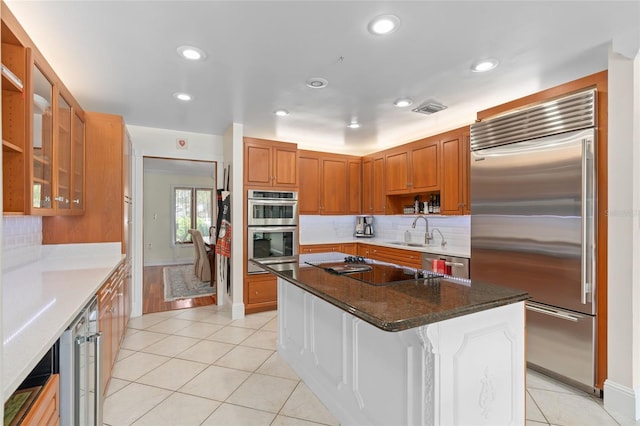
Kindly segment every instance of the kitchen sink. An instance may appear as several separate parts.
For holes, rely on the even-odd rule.
[[[410,242],[395,241],[391,242],[388,242],[388,244],[410,247],[431,247],[434,245],[432,244],[427,244],[415,242]]]

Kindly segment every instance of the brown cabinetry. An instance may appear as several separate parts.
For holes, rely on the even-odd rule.
[[[6,14],[4,10],[0,39],[2,43],[1,50],[2,76],[1,80],[2,90],[2,110],[3,184],[3,214],[24,214],[27,204],[25,191],[27,174],[26,166],[27,147],[26,121],[27,109],[26,93],[28,89],[27,85],[27,60],[28,50],[16,37],[6,23],[4,18]]]
[[[385,163],[386,193],[390,195],[434,191],[439,190],[439,143],[438,139],[431,137],[422,140],[410,143],[389,151],[385,157]]]
[[[422,257],[420,252],[402,249],[398,249],[374,245],[358,243],[358,255],[373,259],[415,268],[421,268]]]
[[[55,373],[49,377],[46,383],[25,415],[20,424],[24,426],[55,426],[59,425],[59,400],[60,396],[59,375]]]
[[[86,187],[94,189],[86,192],[86,200],[84,214],[80,216],[56,217],[43,217],[43,244],[58,244],[100,242],[121,242],[125,253],[123,234],[124,220],[124,173],[123,169],[124,147],[126,141],[125,126],[121,116],[90,112],[86,112],[84,125],[87,143],[85,156],[86,160],[86,172],[85,177]]]
[[[122,339],[125,333],[129,315],[129,307],[127,303],[130,299],[129,274],[128,263],[122,262],[105,282],[98,292],[98,326],[99,330],[102,334],[102,354],[103,360],[102,377],[103,391],[106,392],[114,363],[115,363]]]
[[[15,18],[7,8],[3,8],[1,37],[2,45],[2,112],[3,158],[3,209],[5,214],[54,215],[83,214],[84,199],[84,173],[74,174],[80,168],[84,169],[84,127],[77,125],[85,119],[83,111]]]
[[[372,214],[386,214],[387,206],[387,200],[385,186],[385,158],[380,156],[372,158],[372,173],[371,198],[373,206]]]
[[[347,171],[347,191],[348,197],[346,214],[359,214],[362,210],[362,183],[361,160],[359,159],[350,158],[347,163],[348,170]]]
[[[362,190],[362,208],[361,210],[363,214],[386,214],[387,200],[385,186],[385,156],[383,154],[375,156],[363,157],[362,162],[361,186]]]
[[[357,243],[331,243],[327,244],[300,245],[300,254],[320,253],[333,252],[338,252],[348,254],[357,254]]]
[[[441,214],[453,215],[466,214],[470,214],[469,187],[469,128],[467,127],[450,134],[441,140],[442,148],[442,177],[441,200]]]
[[[285,188],[290,189],[298,187],[298,179],[297,144],[281,142],[246,137],[244,140],[244,182],[245,186],[255,188]]]
[[[268,273],[262,273],[260,274],[247,275],[245,279],[244,293],[245,313],[253,313],[263,311],[277,309],[277,280],[276,276]]]
[[[373,157],[363,157],[361,164],[362,171],[361,176],[361,190],[362,194],[361,211],[364,214],[373,214]]]
[[[355,213],[360,213],[360,162],[359,158],[341,155],[311,151],[299,150],[300,172],[300,183],[299,210],[300,214],[320,214],[333,215]]]

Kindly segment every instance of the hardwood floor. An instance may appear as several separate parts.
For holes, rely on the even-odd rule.
[[[164,300],[164,293],[163,270],[164,266],[146,266],[143,270],[143,314],[203,306],[214,304],[216,303],[216,296],[209,296],[166,302]]]

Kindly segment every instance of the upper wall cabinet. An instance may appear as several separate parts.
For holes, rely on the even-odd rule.
[[[386,193],[390,195],[435,191],[439,190],[439,179],[440,173],[439,154],[440,146],[438,138],[427,138],[422,140],[410,143],[389,151],[385,157]]]
[[[1,28],[1,49],[2,121],[3,171],[3,206],[4,214],[24,214],[27,204],[25,198],[26,178],[27,174],[26,169],[27,162],[26,155],[27,149],[26,120],[27,108],[26,95],[28,50],[15,36],[3,21]]]
[[[382,153],[362,158],[361,188],[362,196],[361,195],[362,203],[361,212],[364,214],[386,214],[387,206],[387,198],[385,190],[385,155]]]
[[[356,157],[301,150],[299,154],[300,173],[299,214],[324,214],[328,215],[349,214],[356,214],[360,212],[360,159]]]
[[[91,142],[85,145],[77,141],[72,134],[72,141],[84,147],[84,152],[77,149],[72,150],[72,191],[71,210],[84,207],[84,214],[76,216],[43,217],[43,244],[99,243],[114,242],[121,242],[124,254],[126,248],[124,236],[125,228],[124,178],[123,173],[124,164],[123,153],[127,142],[124,121],[122,116],[91,112],[84,112],[82,116],[73,116],[75,134]],[[73,180],[79,180],[85,183],[85,187],[78,186]],[[96,190],[86,191],[88,187]]]
[[[84,112],[60,80],[7,7],[3,3],[2,18],[2,93],[3,181],[4,214],[57,215],[82,214],[84,210],[84,133],[83,122]]]
[[[246,187],[257,188],[277,188],[290,189],[298,187],[298,161],[297,144],[280,142],[246,137],[244,140],[244,183]]]
[[[74,214],[82,213],[85,209],[85,124],[84,119],[80,116],[78,110],[73,113],[73,129],[72,133],[73,137],[72,145],[72,179],[71,183],[72,191],[71,209]]]
[[[29,195],[30,205],[28,213],[38,215],[68,215],[84,213],[84,166],[85,156],[84,113],[67,90],[57,79],[43,59],[34,59],[31,64],[32,74],[32,105],[30,117],[31,136],[30,145],[30,184],[26,191]]]
[[[33,93],[30,98],[33,104],[31,119],[32,128],[31,149],[31,195],[29,199],[31,203],[31,213],[37,214],[38,209],[43,214],[54,212],[53,178],[54,157],[53,144],[54,139],[53,116],[54,107],[53,84],[44,74],[35,63],[32,69],[32,85]]]
[[[469,162],[470,156],[469,149],[470,135],[468,127],[456,131],[442,139],[442,179],[441,202],[441,214],[453,215],[470,214],[469,171]]]

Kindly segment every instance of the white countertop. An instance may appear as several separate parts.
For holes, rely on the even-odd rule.
[[[124,257],[120,252],[120,243],[76,244],[56,246],[43,246],[43,254],[40,260],[9,271],[2,271],[2,326],[3,332],[2,389],[5,402],[70,324],[118,265]]]

